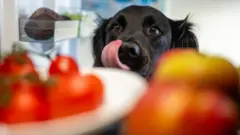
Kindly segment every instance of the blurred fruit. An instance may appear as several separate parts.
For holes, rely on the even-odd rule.
[[[236,135],[237,129],[238,115],[238,111],[236,106],[234,102],[225,95],[220,93],[221,90],[205,89],[199,89],[185,85],[178,85],[161,84],[150,87],[152,89],[157,89],[150,91],[145,95],[126,119],[126,135]]]
[[[0,66],[0,86],[1,88],[3,83],[8,83],[8,85],[15,83],[23,82],[24,81],[28,81],[32,83],[37,83],[41,82],[40,77],[35,68],[31,60],[28,56],[26,52],[12,52],[8,54],[3,58],[3,62]]]
[[[50,107],[51,118],[57,118],[76,114],[92,110],[97,108],[103,101],[103,85],[100,79],[97,77],[93,75],[86,75],[82,76],[78,74],[71,74],[67,75],[64,75],[52,76],[47,82]]]
[[[165,54],[163,58],[160,58],[160,62],[158,67],[156,67],[154,77],[154,81],[168,82],[185,83],[202,87],[207,87],[218,88],[235,99],[240,98],[235,95],[238,95],[238,87],[239,78],[237,73],[237,69],[227,60],[219,56],[211,56],[201,53],[194,51],[193,52],[184,50],[180,53],[180,49],[173,49]]]
[[[237,69],[239,77],[240,77],[240,67],[237,67]],[[240,83],[240,78],[239,81]]]
[[[6,76],[8,75],[23,76],[29,73],[35,73],[36,71],[33,64],[31,60],[28,56],[26,52],[13,52],[9,54],[4,58],[3,57],[3,62],[1,66],[1,73],[5,74]]]
[[[47,106],[45,91],[41,85],[34,84],[27,81],[19,81],[9,85],[10,86],[4,85],[7,87],[3,87],[3,85],[1,85],[0,101],[0,122],[3,122],[8,124],[21,123],[47,120],[49,115],[48,114],[48,104]]]
[[[182,49],[184,48],[175,48],[173,49],[172,49],[164,53],[161,57],[157,63],[155,67],[156,67],[156,68],[160,66],[160,64],[169,59],[173,56],[174,57],[176,57],[176,55],[187,54],[192,55],[190,54],[194,55],[198,55],[197,51],[196,49],[188,48]]]
[[[77,73],[77,74],[79,73],[78,66],[74,59],[73,58],[69,56],[57,55],[55,59],[51,62],[49,69],[49,73],[50,75],[63,74]]]
[[[48,75],[42,77],[46,77],[47,81],[43,81],[26,52],[14,51],[1,56],[2,63],[0,63],[0,123],[9,124],[14,124],[30,122],[42,121],[62,117],[93,110],[100,106],[103,102],[104,92],[103,84],[100,79],[96,75],[92,74],[81,75],[79,71],[77,63],[70,57],[61,55],[57,55],[56,59],[52,61],[49,68]]]

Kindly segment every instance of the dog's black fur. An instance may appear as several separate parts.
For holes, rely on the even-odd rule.
[[[123,9],[114,16],[108,19],[104,19],[95,32],[93,40],[93,52],[95,60],[94,65],[96,67],[102,67],[101,54],[103,49],[105,45],[114,40],[119,39],[124,42],[128,42],[137,44],[141,51],[141,55],[139,61],[131,61],[127,63],[125,59],[126,64],[130,66],[132,62],[136,62],[135,66],[132,67],[132,70],[147,78],[152,75],[154,65],[162,53],[172,48],[194,48],[198,49],[198,41],[195,34],[192,32],[192,28],[193,24],[189,22],[188,18],[189,16],[182,20],[173,20],[168,18],[162,13],[158,10],[148,6],[140,6],[134,5]]]
[[[108,19],[103,19],[96,30],[93,40],[93,54],[95,59],[94,64],[95,67],[103,67],[101,59],[101,54],[103,49],[105,45],[114,40],[119,39],[123,40],[123,42],[130,42],[137,43],[141,50],[141,56],[140,61],[138,61],[137,68],[133,69],[134,71],[147,78],[151,76],[155,63],[162,53],[172,48],[194,48],[198,50],[198,41],[195,34],[192,31],[193,25],[188,19],[189,16],[182,20],[173,20],[168,18],[164,15],[158,10],[151,7],[145,6],[135,6],[130,6],[120,11],[114,16]],[[102,135],[117,135],[119,131],[121,126],[121,122],[119,122],[100,133]],[[153,28],[152,34],[148,31]]]

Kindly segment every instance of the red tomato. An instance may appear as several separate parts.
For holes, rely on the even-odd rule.
[[[78,66],[72,57],[66,56],[58,55],[55,60],[53,60],[49,68],[49,73],[50,75],[59,74],[77,73],[78,73]]]
[[[22,81],[14,84],[10,87],[4,87],[6,88],[2,90],[0,94],[0,122],[3,122],[8,124],[21,123],[37,121],[47,120],[49,115],[48,114],[48,107],[45,93],[44,89],[45,88],[40,85],[32,84],[26,81]]]
[[[38,73],[36,72],[32,72],[34,73],[28,73],[23,76],[14,75],[10,74],[9,75],[3,74],[0,75],[0,92],[5,86],[5,88],[7,87],[12,89],[13,90],[18,90],[18,88],[14,88],[12,87],[16,85],[15,84],[21,83],[28,84],[28,83],[34,85],[42,85],[42,82],[40,78]]]
[[[95,109],[102,103],[103,99],[103,85],[100,79],[97,77],[93,75],[80,76],[79,74],[71,74],[67,76],[60,75],[62,76],[56,76],[52,78],[47,83],[52,85],[48,85],[49,98],[51,114],[51,118],[55,118],[60,117],[71,115],[78,113],[89,111]]]
[[[2,64],[0,64],[0,74],[3,74],[4,72],[4,65]]]
[[[23,76],[29,73],[36,73],[36,71],[33,64],[31,60],[27,55],[27,53],[12,53],[10,54],[4,58],[3,63],[0,69],[3,74],[7,75],[11,74],[12,75]]]

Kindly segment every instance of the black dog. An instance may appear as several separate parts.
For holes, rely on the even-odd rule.
[[[175,21],[168,18],[158,10],[148,6],[138,6],[134,5],[123,9],[117,13],[114,17],[104,20],[96,30],[93,40],[93,53],[95,57],[94,67],[103,67],[101,57],[102,51],[105,45],[114,40],[119,39],[124,42],[119,50],[119,57],[120,61],[130,67],[132,71],[134,71],[138,73],[144,77],[149,77],[152,73],[154,65],[162,53],[172,48],[194,48],[198,49],[198,43],[197,39],[195,35],[192,31],[193,24],[188,21],[188,16],[182,20]]]
[[[93,40],[93,53],[95,57],[94,67],[103,67],[101,59],[101,54],[103,49],[105,45],[114,40],[119,39],[123,41],[123,45],[121,47],[119,51],[119,57],[122,62],[130,67],[132,71],[134,71],[138,73],[144,77],[149,77],[152,73],[154,65],[162,53],[172,48],[194,48],[198,49],[198,41],[195,35],[192,31],[193,24],[188,21],[188,16],[184,19],[175,21],[168,18],[158,10],[148,6],[138,6],[134,5],[123,9],[117,13],[114,17],[107,19],[103,20],[99,27],[96,29],[95,34]]]
[[[138,6],[134,5],[123,9],[117,13],[114,17],[104,20],[96,30],[93,40],[93,53],[95,57],[94,67],[103,67],[101,59],[101,54],[103,49],[105,45],[114,40],[119,39],[123,41],[123,44],[119,51],[119,57],[122,62],[130,67],[132,71],[134,71],[145,77],[151,76],[153,69],[156,60],[160,57],[162,53],[172,48],[194,48],[198,49],[198,43],[197,39],[195,35],[192,31],[193,24],[188,21],[188,16],[182,20],[175,21],[168,18],[158,10],[148,6]]]

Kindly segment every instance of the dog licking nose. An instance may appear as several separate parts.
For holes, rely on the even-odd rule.
[[[101,58],[103,66],[106,67],[118,68],[126,70],[130,70],[130,67],[127,65],[121,62],[119,58],[119,49],[121,48],[122,44],[123,44],[121,40],[117,40],[113,41],[106,45],[103,49],[101,54]]]
[[[135,59],[139,57],[140,55],[140,49],[138,45],[133,43],[127,42],[123,42],[123,43],[119,50],[119,56],[121,61],[121,56],[125,56],[127,58],[131,59]]]
[[[139,46],[136,43],[132,42],[124,42],[121,40],[117,40],[113,41],[108,44],[103,48],[101,57],[102,63],[104,67],[109,67],[118,68],[126,70],[136,70],[136,67],[139,66],[141,59],[142,61],[141,54],[141,50]]]
[[[118,53],[120,61],[125,64],[132,68],[133,68],[137,65],[141,55],[141,51],[138,45],[132,42],[123,42],[120,48],[119,47],[119,51]]]

